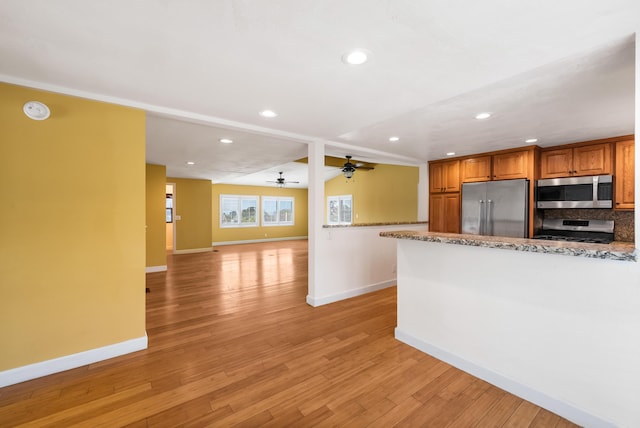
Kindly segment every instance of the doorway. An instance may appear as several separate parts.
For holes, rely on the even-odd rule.
[[[173,251],[175,247],[175,205],[175,183],[166,183],[166,201],[165,205],[166,209],[166,251]]]

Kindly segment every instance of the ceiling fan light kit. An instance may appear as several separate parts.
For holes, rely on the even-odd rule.
[[[344,176],[348,179],[352,178],[356,169],[356,165],[352,164],[350,161],[352,157],[353,156],[347,155],[346,157],[347,161],[343,166],[342,171]]]

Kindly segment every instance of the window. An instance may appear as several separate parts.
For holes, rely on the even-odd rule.
[[[172,194],[166,194],[166,223],[172,223],[173,221],[173,199]]]
[[[258,225],[257,213],[258,213],[258,196],[246,196],[220,195],[220,227],[249,227]]]
[[[294,225],[294,197],[262,197],[262,226],[279,225]]]
[[[352,224],[352,195],[343,195],[341,196],[332,196],[327,198],[327,224],[331,225],[344,224]]]

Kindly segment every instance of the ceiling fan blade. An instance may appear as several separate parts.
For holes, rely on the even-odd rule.
[[[329,166],[339,168],[343,167],[345,163],[345,158],[341,158],[330,156],[325,156],[325,166]],[[357,161],[352,159],[351,163],[360,165],[362,166],[356,167],[365,170],[370,170],[374,169],[376,164],[361,161]],[[304,163],[308,163],[308,158],[302,158],[295,161],[297,162]]]

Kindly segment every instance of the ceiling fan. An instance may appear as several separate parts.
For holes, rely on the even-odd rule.
[[[268,181],[266,182],[272,183],[276,183],[278,187],[284,187],[286,183],[287,184],[291,183],[292,184],[297,184],[300,182],[298,181],[286,181],[284,177],[283,176],[283,171],[279,172],[279,177],[274,181]]]
[[[347,179],[351,178],[356,170],[357,169],[371,170],[374,169],[373,164],[368,164],[361,162],[353,161],[356,163],[351,163],[352,156],[348,155],[346,157],[347,162],[342,166],[341,170],[343,174]]]

